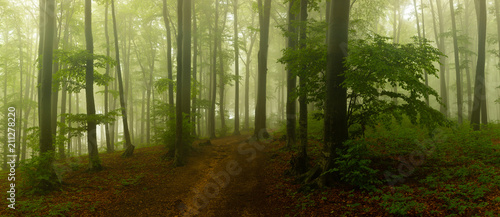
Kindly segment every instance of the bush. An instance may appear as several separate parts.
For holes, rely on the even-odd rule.
[[[344,151],[339,151],[338,153],[339,157],[335,161],[335,168],[325,172],[326,173],[334,172],[339,174],[341,181],[346,183],[357,187],[361,189],[369,190],[373,190],[377,184],[383,183],[375,177],[379,170],[370,168],[371,161],[368,157],[368,150],[364,141],[362,140],[348,140],[344,145],[348,148]]]

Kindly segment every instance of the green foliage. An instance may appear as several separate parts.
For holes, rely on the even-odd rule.
[[[391,214],[402,215],[407,215],[409,211],[413,210],[417,213],[422,213],[426,209],[425,205],[414,200],[414,198],[410,196],[405,196],[405,192],[412,192],[412,189],[405,185],[399,187],[395,187],[395,192],[393,193],[389,192],[382,195],[380,204],[385,210]]]
[[[116,64],[114,60],[110,57],[103,55],[93,55],[89,53],[85,50],[74,50],[70,51],[62,50],[55,50],[54,53],[55,56],[54,61],[59,61],[63,64],[65,64],[69,67],[62,67],[58,72],[54,74],[53,81],[53,89],[59,90],[63,84],[67,85],[67,91],[75,93],[80,91],[80,90],[85,88],[86,65],[88,59],[94,59],[94,68],[106,68],[107,64],[112,65],[112,66]],[[110,76],[101,74],[96,71],[95,69],[94,74],[94,82],[98,85],[103,86],[109,84],[107,83],[113,79]]]
[[[403,44],[393,44],[388,42],[389,38],[376,35],[367,38],[350,41],[349,54],[346,63],[349,70],[345,74],[344,86],[351,91],[348,95],[350,99],[349,114],[349,124],[358,123],[362,125],[373,125],[377,123],[377,118],[382,114],[389,114],[398,120],[402,120],[402,114],[406,115],[412,123],[420,123],[431,127],[446,123],[446,119],[441,113],[426,105],[424,99],[433,96],[439,101],[438,93],[424,84],[424,71],[431,76],[437,76],[437,71],[433,63],[438,61],[441,54],[438,49],[434,48],[424,39],[413,38],[413,43]],[[398,86],[399,92],[391,90],[393,86]],[[400,102],[396,105],[392,99],[396,99]]]
[[[367,158],[369,156],[367,147],[363,140],[348,140],[344,145],[348,148],[344,151],[338,151],[339,156],[335,161],[335,168],[330,170],[324,173],[334,172],[338,172],[341,180],[347,183],[360,188],[361,189],[371,190],[375,189],[375,185],[383,183],[375,177],[379,170],[370,168],[371,160]]]
[[[33,157],[20,163],[20,171],[22,171],[25,176],[21,182],[22,188],[29,189],[29,193],[42,193],[47,189],[43,189],[49,186],[54,186],[60,184],[54,179],[55,174],[53,169],[52,164],[48,163],[53,161],[54,157],[54,152],[50,151],[39,156],[34,156]]]
[[[70,128],[64,125],[60,125],[63,127],[67,127],[67,132],[73,133],[73,136],[75,136],[82,132],[86,130],[88,120],[89,121],[95,121],[97,125],[98,124],[108,124],[113,123],[116,119],[116,117],[121,116],[121,109],[115,109],[117,110],[110,111],[106,114],[97,114],[93,115],[83,114],[72,114],[64,113],[66,114],[61,114],[61,116],[65,116],[67,122],[75,123],[78,127]]]
[[[159,144],[164,144],[170,150],[175,150],[176,132],[176,112],[174,107],[165,102],[160,101],[156,101],[152,110],[152,118],[159,123],[166,123],[163,125],[156,125],[153,129],[154,135],[157,135],[153,138],[153,142]],[[182,128],[183,136],[183,141],[187,144],[192,144],[194,138],[191,134],[192,127],[192,123],[184,118],[183,121],[183,130]],[[193,115],[198,115],[196,114],[190,114]]]

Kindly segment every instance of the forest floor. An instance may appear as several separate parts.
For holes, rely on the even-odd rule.
[[[267,142],[257,143],[249,139],[248,135],[232,136],[211,140],[211,145],[202,144],[205,140],[195,141],[186,166],[174,168],[171,161],[160,159],[167,151],[164,146],[149,147],[136,149],[133,157],[124,159],[120,157],[121,152],[100,155],[105,170],[92,173],[85,171],[88,160],[84,157],[70,158],[57,164],[57,170],[63,182],[59,190],[42,196],[23,193],[23,188],[17,189],[16,210],[9,209],[5,198],[0,204],[6,208],[0,210],[0,216],[174,216],[263,216],[394,216],[398,213],[409,216],[498,216],[500,212],[500,188],[491,186],[487,188],[478,184],[476,179],[484,174],[469,178],[444,181],[438,186],[431,189],[416,181],[425,176],[417,172],[401,186],[392,188],[385,184],[380,185],[377,191],[361,191],[345,185],[338,185],[332,188],[312,190],[294,182],[294,178],[283,172],[289,169],[289,161],[294,153],[283,149],[285,141],[277,135]],[[321,143],[315,140],[310,140],[311,164],[318,157]],[[500,183],[499,173],[488,172],[492,180],[481,177],[490,184]],[[0,185],[2,191],[7,192],[7,178],[0,178]],[[398,162],[393,159],[391,167],[398,167]],[[469,163],[467,167],[472,167],[475,163]],[[8,177],[2,172],[0,177]],[[498,172],[498,167],[492,169]],[[464,181],[469,184],[458,183]]]

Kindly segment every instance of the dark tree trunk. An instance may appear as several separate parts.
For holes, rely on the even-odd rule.
[[[96,120],[91,116],[95,116],[94,87],[93,89],[94,81],[93,80],[94,74],[94,67],[93,58],[89,58],[91,59],[87,59],[86,68],[86,95],[87,117],[91,117],[87,121],[87,137],[88,141],[89,161],[89,166],[90,170],[94,171],[98,171],[102,169],[101,163],[99,157],[96,134]],[[86,47],[89,54],[93,55],[94,49],[93,45],[92,26],[91,28],[92,23],[91,14],[92,16],[91,0],[85,0],[85,29]]]
[[[455,63],[456,75],[457,95],[458,117],[458,123],[460,124],[462,123],[463,115],[463,110],[462,112],[463,105],[462,86],[461,77],[460,66],[459,51],[457,37],[457,33],[455,17],[455,12],[454,7],[453,0],[450,0],[450,6],[452,25],[452,32],[454,48]]]
[[[52,86],[52,73],[53,51],[53,44],[54,30],[56,25],[55,14],[55,0],[48,0],[44,1],[41,1],[41,18],[43,15],[45,22],[41,25],[45,25],[45,29],[43,32],[43,57],[40,77],[39,106],[40,147],[40,156],[43,156],[46,160],[41,161],[38,166],[38,170],[42,173],[44,177],[50,177],[47,179],[43,179],[37,180],[37,185],[36,187],[42,190],[51,190],[58,185],[56,181],[57,177],[53,168],[52,167],[52,162],[54,158],[54,155],[52,151],[54,152],[51,116],[52,108],[51,102]]]
[[[194,82],[197,83],[197,72],[198,66],[197,68],[198,49],[198,45],[197,26],[196,13],[195,2],[193,2],[192,5],[193,25],[193,39],[194,37],[193,47],[194,51],[193,52],[193,64],[192,68],[193,78]],[[191,134],[196,137],[196,125],[198,121],[197,120],[197,96],[194,96],[192,100],[192,106],[191,104],[192,109],[191,111],[192,117],[191,121],[192,126],[192,130]],[[199,91],[198,94],[200,94]]]
[[[118,36],[115,11],[114,0],[111,0],[112,14],[114,34],[115,43],[115,47],[117,66],[116,64],[118,82],[120,98],[120,105],[122,112],[122,117],[124,130],[125,144],[126,149],[122,156],[123,157],[132,157],[135,146],[131,143],[130,134],[128,126],[127,114],[126,109],[125,99],[122,79],[119,53]]]
[[[172,56],[172,47],[171,30],[169,21],[168,16],[167,1],[163,0],[163,16],[166,29],[167,33],[167,54],[168,80],[172,81],[173,79],[173,75]],[[169,104],[173,107],[174,103],[174,99],[173,86],[172,82],[171,82],[170,83],[168,87]]]
[[[308,113],[307,102],[307,94],[305,90],[307,85],[307,77],[306,73],[302,72],[299,75],[299,85],[300,89],[299,100],[300,107],[299,120],[299,130],[300,150],[294,165],[293,165],[296,172],[300,174],[305,173],[307,170],[308,165],[307,146],[308,142],[307,137],[308,136],[307,129],[308,122],[307,117]],[[300,45],[301,55],[308,55],[303,52],[306,48],[307,30],[307,0],[300,0],[300,7]],[[305,71],[305,66],[301,68]]]
[[[440,59],[440,64],[441,62],[440,69],[440,92],[443,104],[441,105],[440,110],[445,116],[448,116],[448,98],[446,82],[446,77],[445,79],[446,71],[446,62],[447,58],[445,56],[441,56]],[[444,18],[442,12],[441,2],[440,0],[436,0],[437,7],[439,20],[439,35],[435,28],[436,43],[438,41],[439,41],[438,46],[439,50],[444,54],[446,53],[446,48],[444,39],[445,38],[440,35],[444,33]],[[431,2],[431,6],[432,8],[432,4]]]
[[[244,126],[244,130],[249,130],[249,124],[250,126],[249,119],[249,91],[250,83],[249,85],[250,75],[250,65],[252,58],[253,57],[251,57],[256,37],[256,33],[252,33],[252,35],[250,41],[250,45],[246,54],[245,69],[245,103],[244,101],[245,107],[245,115]],[[252,25],[250,26],[253,26],[254,22],[254,16],[252,16]]]
[[[260,36],[260,43],[258,57],[258,79],[257,100],[255,112],[255,127],[254,136],[260,139],[269,137],[266,127],[266,102],[267,68],[268,51],[269,31],[270,18],[271,4],[271,0],[265,0],[264,6],[262,3],[262,0],[258,0],[259,14]]]
[[[238,15],[237,11],[238,5],[238,0],[234,0],[233,2],[234,12],[234,38],[235,60],[235,74],[236,78],[235,83],[235,115],[234,130],[233,135],[240,135],[239,125],[240,125],[239,103],[239,85],[240,81],[239,76],[239,52],[238,25]]]
[[[105,26],[106,48],[106,55],[110,57],[110,43],[108,27],[108,17],[109,5],[109,1],[106,2],[105,13]],[[108,123],[105,123],[105,131],[106,141],[107,153],[111,153],[114,152],[114,146],[111,140],[110,135],[109,127],[110,127]],[[107,84],[105,87],[104,98],[105,96],[104,102],[104,106],[105,114],[108,114],[109,110],[109,88]],[[106,75],[109,76],[110,69],[110,65],[106,63]]]
[[[324,150],[323,148],[324,158],[323,171],[327,171],[334,168],[334,162],[337,157],[336,149],[344,149],[343,143],[348,139],[347,122],[347,89],[341,85],[344,81],[343,73],[347,70],[343,63],[347,55],[349,14],[350,0],[338,0],[332,3],[329,24],[329,38],[327,59],[326,82],[325,118],[324,121]],[[322,176],[321,183],[328,186],[332,184],[334,177],[332,173]]]
[[[476,10],[478,17],[478,56],[477,63],[475,84],[474,93],[474,100],[472,110],[471,120],[471,124],[474,130],[480,130],[480,119],[481,115],[486,120],[487,116],[485,105],[486,97],[484,94],[485,92],[485,67],[486,45],[486,20],[487,22],[486,0],[478,0],[478,4]]]
[[[215,131],[215,113],[216,91],[217,87],[216,83],[217,73],[216,74],[217,53],[218,37],[214,37],[213,55],[212,70],[212,79],[211,96],[211,104],[209,114],[209,120],[208,118],[209,126],[208,128],[209,132],[209,137],[212,139],[216,138]],[[217,0],[215,2],[215,22],[214,24],[215,26],[213,34],[216,35],[218,31],[218,18],[219,14],[218,13],[219,1]]]

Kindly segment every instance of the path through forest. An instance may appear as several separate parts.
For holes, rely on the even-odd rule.
[[[211,140],[211,145],[199,145],[201,141],[195,142],[195,150],[190,157],[187,166],[171,169],[168,175],[162,174],[163,170],[154,170],[155,166],[150,167],[145,165],[140,168],[150,168],[150,171],[142,171],[144,178],[136,188],[127,190],[118,198],[102,208],[102,214],[120,216],[179,216],[197,214],[201,216],[266,216],[271,213],[266,201],[267,196],[265,192],[263,168],[266,161],[265,149],[257,150],[263,147],[258,143],[249,141],[249,136],[232,136],[223,138]],[[140,158],[142,153],[136,153],[135,158]]]

